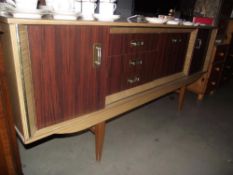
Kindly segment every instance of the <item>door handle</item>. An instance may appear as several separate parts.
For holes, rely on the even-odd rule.
[[[199,39],[198,37],[197,42],[198,43],[197,46],[194,48],[199,49],[200,49],[202,45],[202,39]]]
[[[99,43],[94,43],[93,48],[93,66],[97,68],[97,67],[101,66],[102,60],[102,45]]]

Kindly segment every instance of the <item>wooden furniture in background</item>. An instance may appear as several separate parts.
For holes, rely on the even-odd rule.
[[[225,58],[226,58],[228,45],[215,45],[213,50],[212,53],[211,59],[211,63],[206,71],[206,73],[197,81],[192,84],[188,87],[188,90],[198,94],[198,100],[203,100],[204,96],[207,95],[212,94],[216,91],[219,86],[220,81],[224,64]]]
[[[21,175],[22,173],[21,165],[19,155],[17,143],[16,138],[16,133],[14,127],[11,104],[9,97],[8,88],[6,81],[5,69],[4,64],[3,57],[2,42],[2,35],[5,35],[4,34],[0,29],[0,175]]]
[[[230,43],[227,55],[225,60],[222,74],[221,79],[220,85],[223,86],[221,85],[227,84],[231,79],[232,81],[233,75],[233,35],[232,33],[232,38]]]
[[[217,22],[218,31],[217,38],[218,39],[223,40],[221,39],[226,39],[227,37],[226,32],[228,27],[228,23],[230,18],[231,13],[233,9],[233,1],[231,0],[220,0],[219,11],[219,12],[216,18]]]
[[[211,66],[211,70],[210,75],[208,81],[206,92],[206,94],[212,94],[216,91],[219,86],[221,78],[224,65],[228,49],[228,45],[224,45],[226,44],[222,45],[216,45],[214,57],[213,62]]]
[[[220,40],[224,41],[220,44],[215,43],[215,41],[212,42],[214,45],[212,52],[210,53],[211,57],[211,63],[206,70],[206,74],[205,74],[197,81],[189,86],[188,89],[189,90],[197,94],[198,94],[198,100],[202,100],[205,94],[206,95],[213,94],[219,87],[231,79],[232,69],[233,65],[232,64],[232,52],[233,54],[232,47],[233,42],[232,40],[233,24],[233,20],[228,20],[228,27],[224,35],[223,36],[225,37]]]

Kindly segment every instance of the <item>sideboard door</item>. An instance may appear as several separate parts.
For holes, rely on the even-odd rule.
[[[108,27],[80,26],[31,25],[28,25],[27,27],[31,61],[32,80],[35,100],[36,122],[37,128],[41,128],[67,120],[85,114],[95,111],[104,107],[106,92],[107,75],[106,70],[107,62],[106,58],[107,54],[106,44],[108,43]]]

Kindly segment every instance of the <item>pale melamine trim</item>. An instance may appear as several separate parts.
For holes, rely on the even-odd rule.
[[[209,68],[212,63],[214,58],[213,53],[215,56],[214,47],[217,34],[218,29],[217,31],[217,29],[213,29],[211,33],[211,34],[210,38],[207,52],[203,68],[204,73],[206,70],[207,72]]]
[[[154,88],[158,86],[180,78],[184,77],[184,74],[182,73],[178,73],[173,75],[161,78],[145,84],[129,89],[113,94],[106,97],[105,104],[108,105],[115,102],[128,97],[144,91]]]
[[[104,109],[85,115],[78,117],[74,119],[57,124],[36,131],[34,135],[29,139],[25,140],[24,144],[28,144],[53,134],[65,134],[78,132],[92,127],[97,124],[108,120],[118,116],[130,110],[140,106],[146,103],[156,99],[171,92],[175,91],[181,87],[185,86],[195,81],[200,77],[202,73],[198,73],[189,77],[184,77],[173,81],[163,85],[149,90],[142,93],[135,94],[135,95],[116,102],[106,106]]]
[[[23,135],[25,139],[29,139],[30,136],[28,123],[27,118],[27,110],[26,112],[27,107],[25,103],[24,88],[23,90],[24,84],[22,74],[20,59],[20,49],[18,45],[17,30],[16,25],[9,25],[10,38],[13,57],[12,58],[8,57],[8,59],[12,59],[14,65],[15,75],[11,75],[16,77],[16,87],[11,87],[14,88],[17,92],[19,102],[20,114],[22,122]]]
[[[36,118],[35,105],[34,92],[32,76],[31,64],[30,53],[29,43],[27,30],[27,26],[23,25],[19,25],[18,27],[19,31],[18,30],[20,43],[21,59],[22,73],[24,84],[25,94],[25,104],[27,104],[27,110],[28,114],[27,119],[29,123],[29,127],[30,133],[32,136],[33,134],[37,129],[36,128]]]
[[[192,59],[194,47],[195,47],[195,44],[198,30],[197,29],[195,30],[192,32],[191,32],[188,46],[185,59],[184,68],[183,70],[185,75],[188,75],[189,73],[189,71]]]
[[[150,27],[169,28],[175,28],[192,29],[197,28],[196,26],[192,26],[174,25],[161,24],[145,23],[131,23],[124,21],[107,22],[97,21],[94,20],[94,21],[76,20],[62,20],[44,19],[26,19],[8,18],[0,17],[0,22],[6,23],[9,24],[23,24],[48,25],[91,25],[96,26],[94,25],[103,26],[113,26],[132,27]]]
[[[185,29],[179,28],[180,29],[173,28],[175,29],[171,29],[164,27],[166,28],[139,28],[133,27],[135,28],[125,27],[114,27],[110,28],[110,34],[122,34],[139,33],[185,33],[190,32],[196,29]]]

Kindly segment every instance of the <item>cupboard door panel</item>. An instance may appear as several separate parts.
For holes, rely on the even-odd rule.
[[[104,107],[104,103],[106,87],[106,74],[105,72],[107,63],[105,59],[107,55],[105,46],[108,40],[107,33],[108,33],[107,28],[99,27],[73,26],[28,26],[28,31],[32,69],[32,75],[34,91],[37,121],[37,127],[41,128],[73,118],[77,116],[91,112]],[[102,48],[102,64],[98,67],[93,66],[93,43],[100,43]]]
[[[217,48],[215,55],[214,62],[220,62],[225,60],[228,48],[228,45],[226,44],[222,44],[224,45],[218,45]]]

